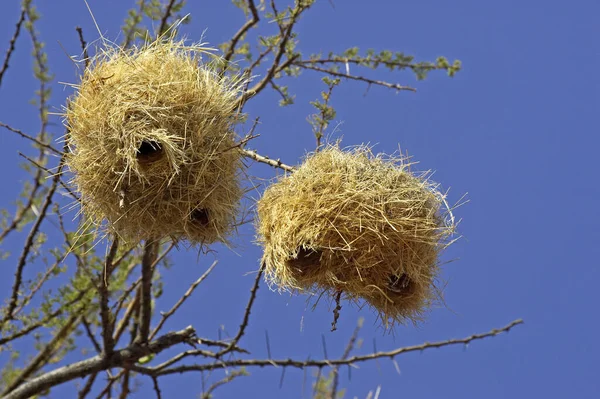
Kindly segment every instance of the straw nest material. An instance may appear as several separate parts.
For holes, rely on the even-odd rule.
[[[239,79],[220,76],[213,62],[203,63],[201,56],[208,54],[205,48],[171,40],[161,40],[130,50],[110,47],[92,59],[66,111],[65,118],[70,132],[67,164],[74,175],[73,182],[80,193],[83,212],[94,224],[101,226],[106,219],[109,229],[126,239],[137,240],[169,236],[204,243],[223,241],[235,225],[238,205],[242,195],[239,179],[241,162],[232,127],[236,120],[236,101],[241,83]]]
[[[448,211],[444,197],[426,177],[412,174],[405,159],[396,160],[373,155],[368,147],[362,146],[346,152],[335,146],[330,146],[312,155],[293,173],[282,178],[267,189],[257,206],[259,240],[264,246],[263,262],[267,279],[282,290],[325,291],[333,296],[342,293],[344,298],[355,301],[361,298],[378,311],[383,322],[389,326],[395,322],[418,321],[439,296],[435,283],[438,272],[438,255],[447,244],[454,228],[453,219],[443,216],[444,209]]]

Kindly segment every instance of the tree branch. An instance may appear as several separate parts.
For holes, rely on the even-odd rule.
[[[247,149],[240,149],[244,157],[250,158],[258,162],[267,164],[273,167],[282,169],[287,172],[292,172],[295,170],[294,167],[282,163],[280,159],[275,160],[271,159],[267,156],[260,155],[256,151]]]
[[[286,52],[286,47],[292,35],[293,29],[301,14],[310,7],[310,4],[306,4],[301,2],[298,2],[295,8],[291,12],[291,18],[284,29],[284,33],[281,35],[278,48],[273,63],[262,80],[258,82],[252,87],[245,91],[238,101],[240,105],[245,103],[248,100],[256,95],[265,88],[268,83],[272,80],[276,73],[278,71],[285,68],[288,64],[280,65],[282,58]]]
[[[159,244],[158,240],[147,240],[145,243],[141,266],[142,270],[141,293],[141,307],[138,338],[138,343],[144,343],[148,341],[150,330],[150,325],[152,314],[152,291],[153,266],[158,256]]]
[[[109,306],[109,289],[110,277],[114,267],[113,262],[118,251],[119,241],[115,236],[105,260],[103,270],[103,275],[99,278],[97,283],[99,295],[101,323],[103,344],[103,355],[108,359],[111,355],[114,348],[115,342],[113,339],[114,321],[114,316],[111,312]]]
[[[149,337],[150,340],[153,339],[160,330],[169,317],[173,315],[194,291],[199,284],[207,278],[217,264],[217,261],[214,261],[210,267],[194,282],[184,294],[170,310],[165,313],[161,313],[161,319],[158,324],[152,332]]]
[[[82,378],[104,370],[117,367],[123,368],[138,361],[141,357],[159,353],[175,345],[183,343],[193,343],[195,335],[195,330],[190,326],[185,329],[177,332],[171,332],[164,335],[146,345],[135,344],[114,352],[112,356],[107,361],[100,355],[75,363],[60,368],[41,375],[21,385],[7,395],[2,399],[25,399],[31,397],[60,384],[79,378]]]
[[[256,276],[255,281],[250,293],[250,297],[248,302],[246,308],[242,322],[236,335],[227,348],[221,351],[217,355],[217,357],[221,357],[226,354],[234,350],[234,349],[244,334],[249,322],[250,315],[256,296],[259,285],[265,268],[262,264]]]
[[[166,30],[168,20],[171,15],[172,8],[176,0],[170,0],[168,4],[167,4],[163,15],[161,19],[160,25],[157,32],[157,37],[161,37]]]
[[[2,80],[5,72],[8,68],[10,59],[15,49],[15,45],[16,41],[19,36],[21,27],[25,19],[26,14],[26,10],[23,8],[20,15],[19,19],[16,25],[15,31],[10,41],[8,49],[6,52],[5,58],[1,69],[0,70],[0,85],[1,87]]]
[[[176,367],[159,370],[155,368],[145,368],[137,367],[136,371],[145,374],[157,376],[194,371],[204,371],[229,368],[234,367],[255,366],[260,367],[293,367],[302,369],[308,367],[332,367],[342,365],[351,365],[357,363],[386,357],[392,359],[399,355],[410,352],[421,351],[432,348],[436,348],[455,345],[466,345],[473,341],[491,337],[508,331],[515,326],[523,323],[523,319],[517,319],[501,329],[494,329],[486,333],[476,334],[460,339],[454,339],[399,348],[395,350],[378,352],[360,356],[355,356],[345,359],[338,359],[310,360],[302,361],[291,359],[274,360],[270,359],[244,359],[224,361],[208,364],[204,364],[184,365]]]
[[[248,6],[250,10],[252,15],[252,19],[247,21],[235,34],[230,41],[228,48],[223,58],[225,62],[225,70],[228,64],[235,52],[235,48],[240,39],[254,26],[259,22],[259,15],[254,0],[248,0]]]
[[[13,285],[10,301],[5,313],[4,317],[0,323],[0,329],[2,328],[5,322],[13,318],[13,313],[17,306],[17,303],[22,282],[22,276],[24,268],[27,262],[27,258],[34,244],[34,240],[46,215],[59,182],[63,166],[64,166],[64,154],[60,159],[57,172],[53,178],[52,184],[46,196],[37,218],[28,235],[18,262],[15,274],[15,279]]]
[[[383,81],[377,80],[372,79],[361,76],[354,75],[343,73],[328,69],[317,67],[313,65],[309,65],[301,63],[292,62],[292,64],[300,67],[306,69],[316,71],[337,77],[364,82],[370,85],[376,85],[392,89],[399,91],[407,91],[416,92],[415,88],[407,86],[403,86],[399,84],[395,84]]]

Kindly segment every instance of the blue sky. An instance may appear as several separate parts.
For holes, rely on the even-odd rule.
[[[600,49],[599,4],[594,1],[411,1],[353,1],[320,1],[299,23],[300,48],[307,54],[355,47],[403,51],[425,61],[441,55],[462,60],[464,69],[453,79],[434,71],[426,81],[417,82],[410,73],[366,72],[371,76],[417,87],[417,93],[395,93],[373,86],[365,96],[366,85],[350,81],[335,89],[332,100],[340,124],[333,137],[343,137],[344,146],[370,142],[379,151],[394,152],[399,146],[419,161],[418,169],[435,171],[434,179],[449,189],[452,202],[468,192],[469,203],[457,210],[462,238],[444,254],[446,260],[457,259],[443,268],[447,308],[434,309],[424,324],[397,328],[394,335],[383,334],[371,312],[344,306],[337,333],[330,333],[331,311],[324,302],[313,313],[303,297],[275,294],[262,284],[244,344],[257,357],[267,357],[263,338],[268,330],[273,357],[322,357],[321,334],[325,336],[329,357],[340,354],[359,317],[365,317],[362,354],[371,350],[374,338],[379,350],[468,335],[500,327],[519,317],[526,322],[509,333],[462,347],[445,348],[399,356],[400,376],[389,360],[361,364],[349,380],[345,369],[340,384],[348,390],[347,397],[362,397],[381,384],[381,398],[497,398],[566,397],[595,398],[600,394],[597,292],[599,250],[597,165]],[[165,274],[166,290],[156,307],[166,311],[185,288],[218,257],[219,266],[175,318],[170,319],[169,329],[179,329],[193,323],[201,336],[216,337],[220,325],[233,335],[240,321],[261,250],[252,244],[254,230],[247,225],[237,238],[235,252],[219,246],[217,254],[198,258],[196,251],[181,250],[172,257],[177,265]],[[261,116],[260,137],[252,143],[258,151],[294,164],[315,144],[306,117],[314,111],[309,104],[323,88],[319,74],[306,72],[289,87],[296,96],[295,106],[280,109],[277,95],[269,90],[250,102],[246,109],[251,118]],[[52,105],[58,109],[70,93],[57,82],[74,82],[76,72],[61,46],[71,55],[81,52],[74,26],[81,25],[88,42],[98,37],[83,0],[39,3],[42,18],[39,25],[54,75]],[[36,108],[28,104],[38,86],[31,73],[30,42],[23,34],[0,91],[0,120],[28,132],[38,131]],[[182,30],[192,40],[204,39],[215,45],[229,39],[244,18],[228,1],[212,0],[188,4],[193,22]],[[279,388],[280,370],[253,369],[251,377],[240,379],[216,391],[216,397],[301,398],[303,372],[288,369],[283,387]],[[15,166],[21,161],[16,151],[28,151],[30,144],[3,130],[0,134],[0,166],[4,172],[0,206],[9,208],[26,175]],[[116,38],[130,2],[91,0],[90,5],[105,37]],[[193,397],[200,389],[199,375],[165,377],[162,387],[164,397]],[[19,2],[11,1],[0,12],[0,49],[3,54],[18,16]],[[264,165],[253,165],[249,173],[257,177],[272,177],[276,173]],[[146,397],[151,392],[148,379],[134,397]],[[50,130],[58,137],[63,133],[58,116]],[[8,289],[11,279],[2,279],[0,290]],[[21,240],[13,239],[2,245],[19,246]],[[11,271],[14,256],[2,264]]]

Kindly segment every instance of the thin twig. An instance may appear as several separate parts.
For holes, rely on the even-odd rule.
[[[97,281],[97,287],[99,294],[101,323],[103,343],[103,354],[107,360],[112,354],[114,348],[115,342],[113,338],[114,320],[114,316],[111,312],[109,306],[109,286],[110,278],[114,266],[113,262],[118,250],[119,242],[118,238],[115,236],[104,262],[103,273]]]
[[[37,162],[26,155],[20,152],[18,152],[19,155],[31,163],[37,168],[41,171],[45,172],[46,173],[50,176],[54,176],[55,173],[49,169],[41,165]],[[59,182],[69,195],[79,203],[80,199],[63,180],[59,180]]]
[[[84,58],[84,63],[86,69],[89,65],[90,60],[87,48],[87,44],[84,38],[82,29],[79,25],[78,27],[77,25],[76,30],[78,34],[82,51]]]
[[[260,155],[256,151],[247,149],[240,149],[244,157],[250,158],[258,162],[267,164],[275,168],[279,168],[287,172],[292,172],[295,170],[294,167],[282,163],[280,159],[275,160],[271,159],[267,156]]]
[[[9,43],[8,51],[7,49],[5,57],[1,70],[0,68],[0,85],[1,87],[2,80],[5,72],[8,68],[10,59],[15,49],[15,45],[16,41],[19,36],[22,25],[25,19],[26,14],[26,10],[22,9],[18,22],[16,23],[16,27],[13,35]]]
[[[152,340],[160,330],[169,317],[173,315],[187,299],[194,291],[198,285],[204,281],[212,271],[216,265],[218,261],[214,261],[210,267],[192,284],[184,294],[170,310],[164,313],[161,313],[161,319],[158,324],[152,332],[149,337],[150,340]]]
[[[293,28],[303,12],[311,7],[309,3],[298,2],[295,8],[291,12],[291,16],[284,29],[284,33],[281,35],[277,51],[275,57],[271,66],[264,77],[252,87],[245,91],[238,101],[240,105],[246,103],[246,101],[255,96],[264,89],[267,85],[274,77],[277,72],[285,68],[289,64],[285,63],[280,65],[282,59],[286,52],[288,42],[292,36]]]
[[[306,69],[316,71],[337,77],[360,81],[367,83],[370,85],[376,85],[392,89],[399,91],[407,91],[416,92],[416,89],[412,87],[400,85],[378,80],[371,79],[366,77],[348,74],[322,68],[311,65],[293,62],[292,64],[300,67]]]
[[[66,303],[61,306],[55,311],[50,313],[45,317],[37,322],[32,324],[25,327],[21,330],[15,333],[8,337],[0,338],[0,345],[3,345],[14,340],[27,335],[31,332],[45,325],[50,321],[60,316],[72,305],[80,301],[88,291],[87,288],[86,290],[80,291],[76,297],[72,300]]]
[[[216,357],[221,357],[226,354],[234,350],[235,346],[237,345],[244,334],[249,322],[250,314],[253,306],[263,273],[265,268],[263,263],[259,269],[252,288],[250,292],[250,297],[246,307],[241,325],[239,327],[238,332],[234,338],[230,343],[228,347],[218,353]]]
[[[78,399],[83,399],[88,395],[92,388],[98,374],[98,372],[95,372],[89,376],[83,388],[79,391],[78,395]]]
[[[119,399],[127,399],[128,396],[130,392],[131,392],[129,388],[130,376],[130,371],[126,369],[125,368],[125,372],[122,378],[121,391],[119,397]]]
[[[222,379],[214,383],[201,395],[201,399],[209,399],[213,397],[212,392],[219,387],[225,385],[233,380],[238,377],[242,376],[246,376],[249,374],[243,370],[235,370],[228,375]]]
[[[87,320],[85,316],[83,317],[82,318],[82,323],[84,327],[84,329],[94,348],[98,354],[102,354],[102,348],[100,344],[97,340],[92,331],[91,326]]]
[[[341,359],[347,359],[351,352],[354,348],[357,340],[359,331],[362,327],[364,319],[360,318],[358,322],[347,344]],[[332,372],[333,374],[333,379],[332,381],[330,395],[329,394],[330,399],[336,399],[337,395],[337,391],[339,383],[339,366],[335,366]]]
[[[23,309],[31,300],[35,295],[42,287],[47,280],[48,280],[59,265],[59,261],[56,261],[51,267],[47,268],[43,275],[22,301],[20,305],[16,308],[13,314],[18,315]]]
[[[146,240],[144,248],[144,252],[142,257],[141,272],[142,276],[141,287],[141,300],[140,304],[141,308],[140,314],[138,343],[144,343],[148,341],[150,330],[150,325],[152,314],[152,293],[153,263],[157,260],[159,247],[159,242],[156,240]]]
[[[17,303],[21,287],[22,281],[23,271],[26,264],[28,256],[34,244],[34,240],[40,228],[42,222],[45,218],[55,192],[57,188],[64,163],[64,155],[59,162],[58,170],[53,179],[52,184],[46,196],[42,205],[38,216],[27,237],[17,265],[10,301],[3,318],[0,322],[0,328],[1,330],[6,321],[13,319],[13,313],[17,307]]]
[[[6,388],[0,395],[5,395],[14,390],[42,367],[46,363],[51,359],[52,355],[58,351],[62,345],[64,341],[71,333],[80,321],[80,317],[82,310],[80,309],[79,311],[71,315],[65,323],[55,335],[20,373]]]
[[[246,21],[246,22],[234,35],[230,41],[228,48],[223,58],[225,62],[225,70],[235,51],[235,48],[240,39],[254,26],[259,22],[259,15],[254,0],[247,0],[249,9],[250,9],[252,15],[252,19]]]
[[[156,377],[151,377],[153,382],[153,387],[156,394],[156,398],[158,399],[162,399],[161,392],[158,382],[158,378]]]
[[[169,17],[170,19],[172,8],[176,0],[170,0],[168,4],[167,4],[158,29],[157,33],[157,37],[161,37],[166,30],[167,30],[167,25]]]
[[[466,345],[473,341],[495,336],[504,332],[508,332],[511,328],[523,323],[523,319],[517,319],[501,329],[494,329],[488,332],[480,334],[475,334],[465,338],[449,340],[404,347],[392,351],[372,353],[367,355],[355,356],[345,359],[334,359],[312,360],[302,361],[291,359],[271,360],[273,359],[243,359],[224,361],[207,364],[184,365],[176,367],[159,370],[152,368],[138,368],[135,370],[145,374],[159,376],[194,371],[204,371],[237,367],[251,366],[264,367],[272,366],[277,367],[293,367],[301,369],[307,367],[330,367],[338,365],[349,365],[361,362],[387,357],[391,359],[399,355],[410,352],[421,351],[432,348],[436,348],[455,345]]]
[[[33,142],[40,147],[45,148],[58,155],[61,156],[63,155],[63,152],[55,148],[48,144],[47,144],[32,136],[27,134],[20,130],[12,127],[0,121],[0,127],[3,127],[10,131],[19,135],[22,137],[27,139]]]

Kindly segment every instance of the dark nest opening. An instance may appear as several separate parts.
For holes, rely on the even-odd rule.
[[[137,150],[137,158],[140,163],[151,163],[157,161],[163,157],[163,149],[161,145],[157,142],[152,140],[144,140],[140,145]]]

